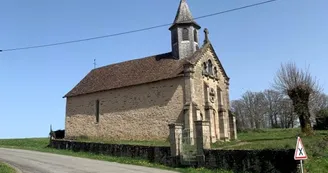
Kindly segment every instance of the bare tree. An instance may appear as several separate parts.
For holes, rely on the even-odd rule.
[[[316,92],[318,93],[312,95],[312,97],[310,97],[309,107],[310,109],[311,116],[314,117],[320,110],[328,108],[328,95],[325,94],[320,92]]]
[[[283,128],[292,128],[296,125],[297,121],[298,118],[296,113],[294,113],[293,102],[288,98],[284,98],[284,99],[280,101],[279,118],[280,127]]]
[[[267,124],[265,120],[266,119],[265,114],[266,116],[266,107],[265,103],[264,94],[261,92],[255,92],[247,91],[242,97],[242,99],[245,105],[246,111],[246,112],[250,118],[251,129],[252,128],[260,128],[267,127]]]
[[[263,92],[265,99],[267,112],[271,127],[275,128],[279,127],[278,120],[279,112],[280,114],[282,106],[281,102],[283,101],[283,94],[280,93],[280,92],[272,90],[266,90]]]
[[[306,69],[306,71],[300,69],[293,63],[286,63],[284,66],[283,63],[278,71],[274,80],[274,88],[288,95],[291,100],[292,100],[295,113],[298,115],[301,127],[303,133],[307,135],[313,135],[313,130],[310,119],[310,111],[309,106],[310,96],[318,92],[319,87],[317,82]]]
[[[235,114],[236,118],[237,130],[242,130],[249,129],[250,127],[250,122],[246,112],[245,105],[243,101],[244,100],[238,99],[240,100],[235,100],[231,101],[231,111]]]

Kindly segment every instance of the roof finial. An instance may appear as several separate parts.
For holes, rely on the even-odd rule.
[[[209,42],[209,36],[208,38],[209,32],[207,28],[204,29],[205,37],[204,44],[205,44]]]

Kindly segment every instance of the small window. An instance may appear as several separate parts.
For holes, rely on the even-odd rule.
[[[96,119],[96,123],[99,123],[99,100],[96,100],[96,102],[95,109],[96,109],[95,113]]]
[[[175,30],[171,32],[171,35],[173,44],[177,42],[177,35],[176,30]]]
[[[188,40],[189,40],[189,30],[186,28],[184,28],[182,32],[182,35],[183,39],[182,37],[183,41]]]
[[[212,75],[213,73],[213,72],[212,69],[213,71],[212,66],[213,66],[211,60],[208,60],[208,73]]]
[[[198,42],[198,38],[197,31],[198,30],[194,29],[194,42]]]

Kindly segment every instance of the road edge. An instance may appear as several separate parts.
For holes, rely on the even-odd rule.
[[[16,173],[22,173],[22,171],[16,167],[10,164],[6,161],[2,161],[1,159],[1,163],[2,163],[15,170]]]

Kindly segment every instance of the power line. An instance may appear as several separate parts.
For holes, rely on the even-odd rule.
[[[0,53],[3,52],[15,51],[20,50],[30,49],[46,47],[61,45],[66,44],[75,43],[80,42],[93,40],[122,35],[138,32],[154,29],[158,28],[172,25],[172,23],[168,23],[170,24],[164,24],[150,27],[134,30],[118,33],[100,36],[87,38],[83,39],[74,40],[70,41],[60,42],[50,44],[46,44],[34,46],[20,47],[16,48],[4,49],[0,49]],[[240,10],[265,4],[274,2],[279,0],[267,0],[269,1],[264,1],[262,2],[244,6],[227,10],[219,12],[201,16],[194,18],[195,20],[205,18],[214,16],[222,14]]]

